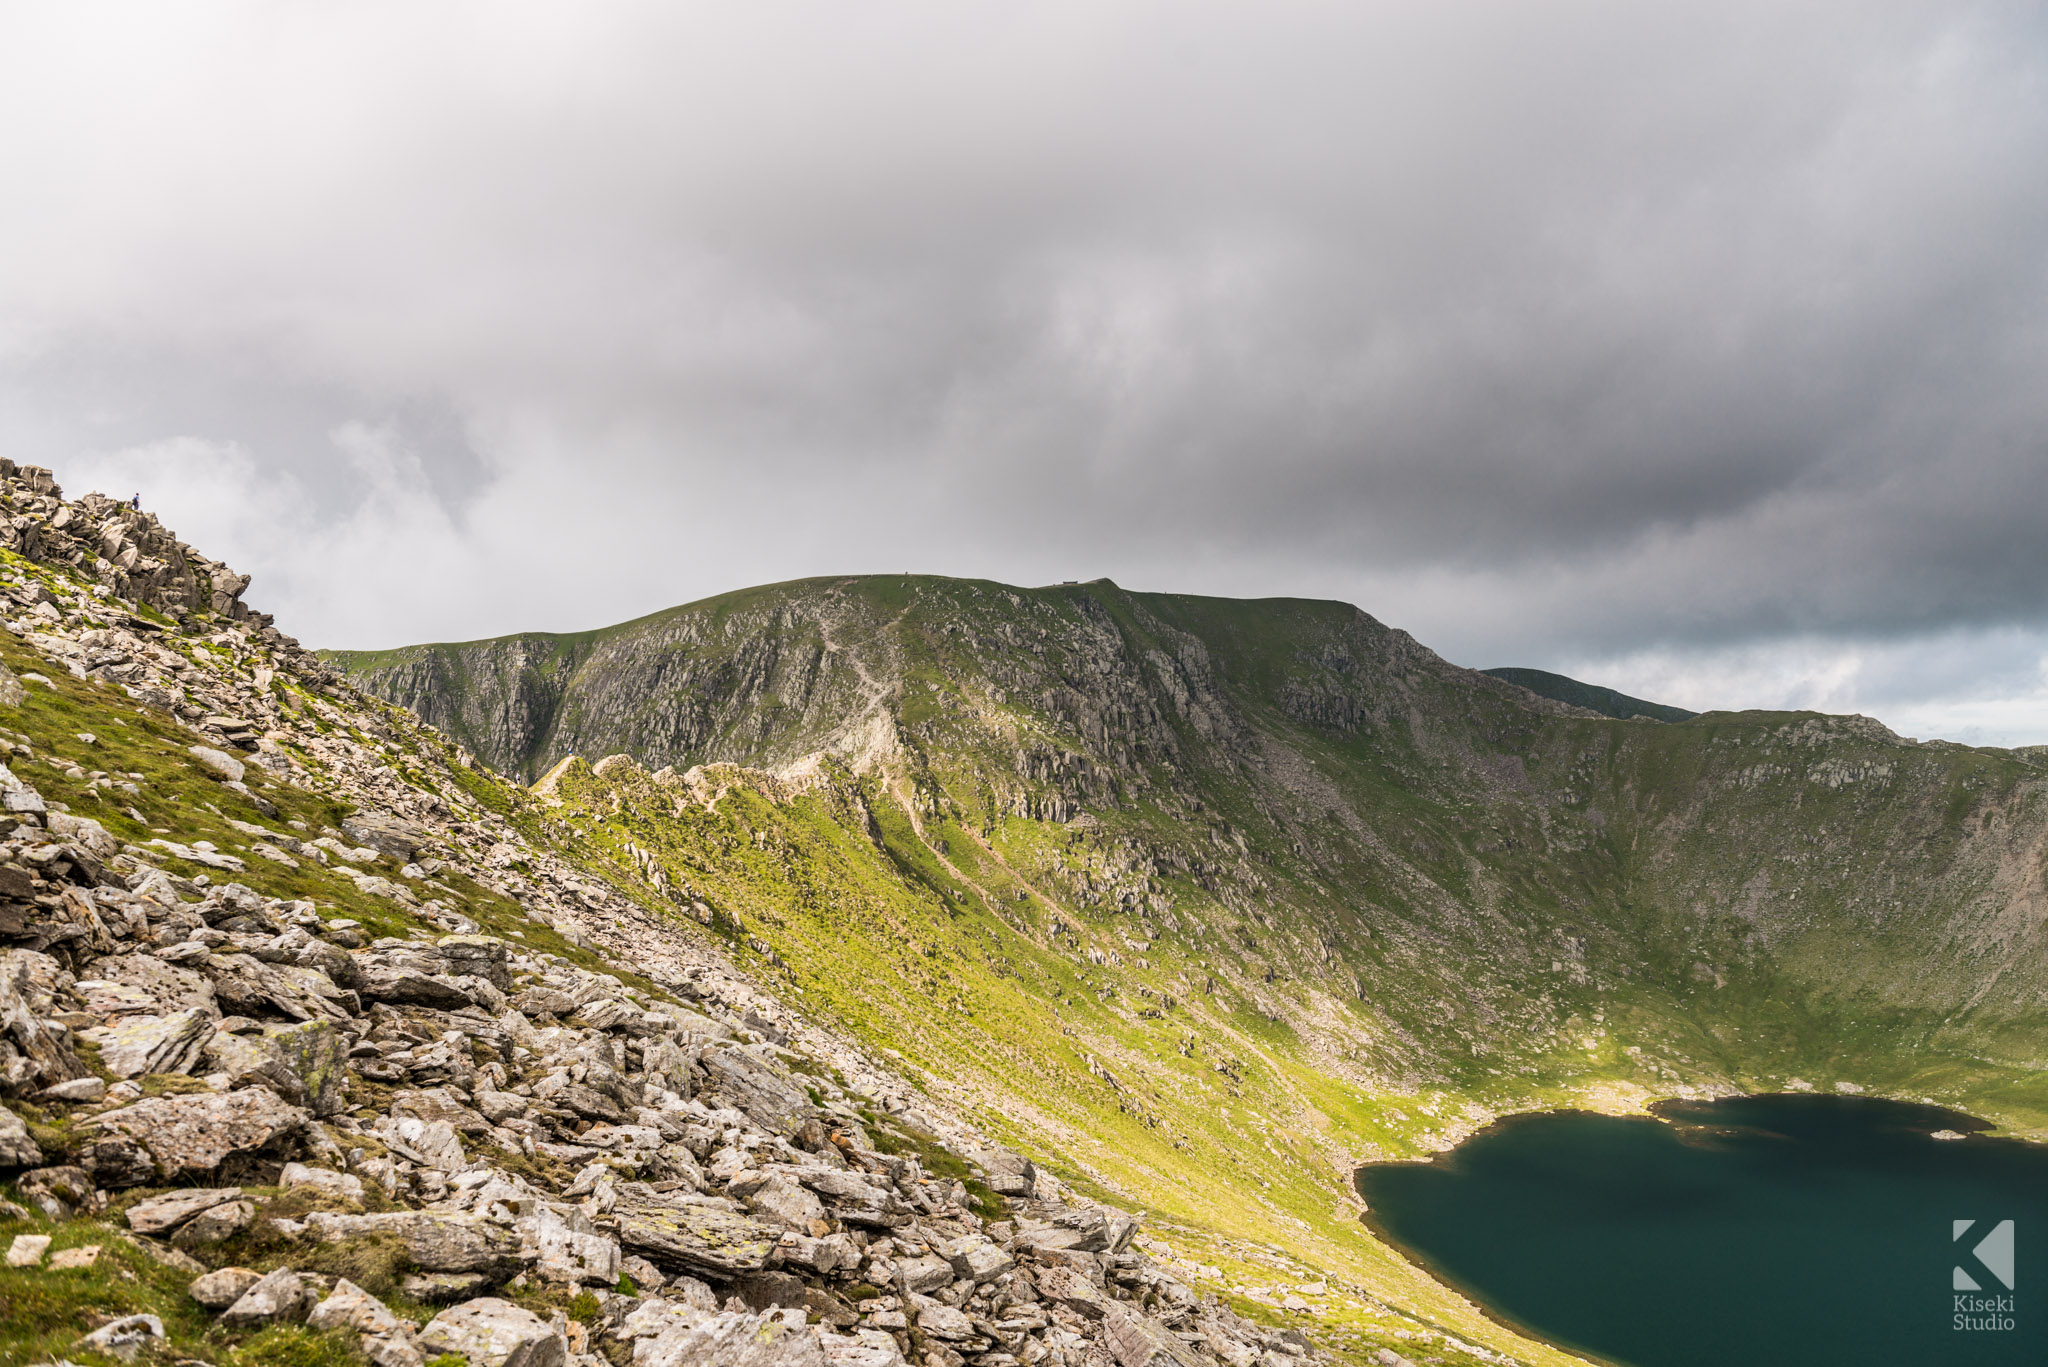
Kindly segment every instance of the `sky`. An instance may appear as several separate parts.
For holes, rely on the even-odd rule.
[[[1031,584],[1107,576],[1132,589],[1347,599],[1462,664],[1541,666],[1688,708],[1807,707],[1872,714],[1906,735],[2005,745],[2048,743],[2048,12],[2037,4],[1878,0],[1428,3],[1168,0],[509,4],[80,4],[0,12],[0,455],[54,468],[68,493],[136,494],[187,540],[255,577],[247,598],[311,646],[362,647],[591,627],[752,584],[823,574],[917,570]]]

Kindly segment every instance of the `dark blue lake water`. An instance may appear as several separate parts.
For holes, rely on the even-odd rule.
[[[2048,1146],[1982,1136],[1935,1141],[1934,1130],[1981,1131],[1982,1123],[1939,1108],[1846,1096],[1777,1095],[1659,1105],[1659,1119],[1568,1112],[1510,1118],[1430,1163],[1370,1165],[1356,1176],[1377,1232],[1504,1321],[1565,1347],[1635,1367],[1773,1367],[2048,1364],[2048,1258],[2037,1253],[2048,1224]]]

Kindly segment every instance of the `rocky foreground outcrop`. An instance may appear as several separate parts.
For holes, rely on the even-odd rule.
[[[536,849],[418,753],[397,764],[383,717],[238,600],[245,585],[106,500],[64,504],[45,472],[0,466],[15,551],[64,575],[14,575],[8,629],[59,670],[183,724],[192,768],[217,796],[185,808],[226,814],[244,852],[174,829],[137,841],[47,796],[30,777],[48,760],[20,731],[0,780],[8,820],[0,852],[0,1153],[23,1216],[107,1221],[192,1276],[189,1296],[232,1332],[285,1323],[352,1335],[378,1367],[413,1367],[449,1353],[479,1367],[1051,1364],[1287,1364],[1318,1355],[1297,1332],[1264,1330],[1182,1284],[1137,1247],[1137,1218],[1078,1198],[1027,1158],[985,1145],[851,1045],[794,1018],[700,943]],[[515,899],[532,926],[617,952],[641,982],[479,927],[463,910],[455,878]],[[404,933],[378,936],[312,897],[267,896],[249,870],[291,868],[374,900]],[[161,1317],[135,1313],[92,1328],[76,1351],[132,1360],[166,1339]],[[107,810],[135,811],[139,777],[66,766],[66,777]],[[356,812],[328,828],[273,818],[286,791],[322,793]],[[91,1263],[38,1232],[10,1240],[10,1266]],[[351,1249],[391,1275],[382,1297],[332,1270]],[[0,730],[27,685],[0,669]]]

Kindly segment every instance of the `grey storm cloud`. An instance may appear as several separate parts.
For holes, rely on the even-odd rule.
[[[1345,596],[1478,664],[1747,650],[1774,642],[1983,640],[1987,670],[2025,681],[2048,621],[2048,176],[2048,22],[2036,4],[1847,3],[1093,4],[64,7],[0,19],[0,437],[13,455],[140,488],[259,574],[253,596],[319,643],[371,644],[603,621],[756,581],[847,570],[906,568],[1036,581],[1106,573],[1139,587]],[[1899,658],[1885,673],[1902,688],[1957,672]]]

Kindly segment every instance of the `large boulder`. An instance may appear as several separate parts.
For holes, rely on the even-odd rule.
[[[327,1243],[382,1235],[402,1241],[414,1266],[430,1272],[482,1273],[492,1277],[511,1276],[520,1266],[520,1243],[515,1233],[480,1216],[429,1211],[399,1211],[359,1215],[316,1211],[305,1219],[307,1233]]]
[[[315,1301],[315,1295],[301,1278],[289,1268],[280,1268],[264,1276],[240,1296],[221,1316],[222,1323],[235,1328],[252,1328],[273,1323],[297,1323],[305,1320]]]
[[[428,1354],[456,1353],[466,1359],[469,1367],[567,1367],[568,1347],[560,1334],[538,1316],[508,1301],[487,1297],[469,1301],[439,1313],[419,1334],[417,1343]]]
[[[512,1093],[495,1091],[480,1086],[475,1094],[477,1112],[492,1125],[501,1124],[505,1121],[526,1114],[533,1104],[529,1098]]]
[[[647,1036],[659,1033],[666,1025],[665,1018],[655,1016],[616,997],[603,996],[580,1003],[572,1018],[573,1022],[585,1028]]]
[[[129,1227],[137,1233],[151,1236],[165,1234],[203,1211],[240,1199],[242,1192],[240,1187],[192,1188],[170,1191],[139,1202],[124,1214]]]
[[[993,1280],[1012,1269],[1015,1260],[998,1244],[983,1234],[969,1234],[940,1244],[936,1252],[950,1263],[957,1277],[980,1284]]]
[[[79,987],[93,1009],[100,1011],[94,985],[110,993],[117,990],[146,1004],[143,1009],[150,1014],[165,1015],[196,1009],[216,1018],[220,1014],[211,985],[201,974],[175,965],[152,953],[130,953],[103,957],[91,966],[92,979]],[[119,1008],[107,1007],[103,1014]]]
[[[241,761],[213,747],[195,745],[188,747],[188,752],[200,766],[218,778],[229,781],[241,781],[245,776],[246,770]]]
[[[616,1123],[624,1118],[624,1112],[615,1100],[594,1088],[571,1082],[552,1094],[551,1099],[586,1119],[608,1123]]]
[[[501,940],[487,935],[452,935],[441,938],[436,947],[439,956],[447,966],[445,972],[454,977],[470,976],[484,979],[501,992],[511,992],[513,983],[508,946]]]
[[[624,1327],[634,1340],[633,1361],[636,1367],[830,1367],[819,1336],[806,1329],[804,1311],[778,1309],[759,1312],[707,1312],[665,1301],[650,1301],[628,1317]],[[890,1367],[903,1361],[899,1353],[892,1358],[879,1356],[869,1359],[878,1367]]]
[[[377,1125],[377,1133],[392,1153],[426,1167],[452,1174],[466,1170],[469,1163],[454,1127],[446,1120],[424,1121],[414,1116],[387,1116]]]
[[[1101,1227],[1079,1228],[1057,1225],[1039,1225],[1019,1230],[1013,1241],[1017,1247],[1034,1251],[1090,1253],[1103,1251],[1107,1245],[1106,1233]]]
[[[529,987],[510,997],[509,1006],[527,1017],[566,1016],[575,1010],[578,1004],[576,996],[551,987]]]
[[[400,1333],[405,1325],[382,1301],[346,1279],[337,1279],[331,1294],[311,1311],[306,1324],[314,1330],[349,1329],[361,1334],[384,1336]]]
[[[820,1195],[842,1221],[877,1228],[900,1228],[910,1223],[913,1217],[909,1207],[895,1191],[860,1174],[840,1169],[807,1166],[793,1170],[797,1180]]]
[[[413,945],[382,947],[354,956],[361,975],[360,993],[364,1000],[455,1011],[474,1005],[473,998],[445,974],[446,961]]]
[[[214,955],[200,965],[200,969],[211,982],[221,1011],[254,1019],[279,1014],[295,1020],[328,1019],[338,1021],[350,1019],[349,996],[322,971],[296,964],[268,965],[245,953]]]
[[[31,1167],[41,1164],[44,1156],[23,1122],[12,1110],[0,1106],[0,1168]]]
[[[260,1032],[244,1034],[214,1033],[203,1052],[206,1070],[229,1074],[232,1086],[263,1086],[322,1117],[336,1114],[346,1106],[346,1047],[331,1021],[321,1019],[263,1028]]]
[[[987,1185],[999,1194],[1009,1197],[1028,1197],[1035,1194],[1037,1175],[1035,1165],[1028,1159],[1009,1151],[1001,1150],[987,1150],[977,1155],[987,1173]]]
[[[272,901],[243,884],[230,882],[209,888],[204,901],[192,909],[210,926],[231,934],[276,936],[282,928],[274,912],[278,909]],[[232,860],[238,870],[242,861]]]
[[[799,1083],[758,1054],[740,1045],[705,1050],[701,1062],[711,1086],[761,1127],[780,1137],[791,1135],[814,1110]]]
[[[122,841],[113,835],[99,822],[89,817],[78,816],[67,812],[51,811],[45,816],[45,825],[53,836],[81,848],[101,860],[110,859],[121,851]]]
[[[411,1116],[426,1122],[445,1121],[459,1134],[481,1137],[491,1134],[494,1123],[504,1117],[502,1106],[498,1115],[470,1107],[458,1093],[446,1086],[395,1091],[388,1101],[388,1114],[399,1117]],[[475,1096],[481,1108],[491,1096],[507,1097],[518,1105],[509,1113],[520,1114],[531,1104],[527,1098],[491,1092],[480,1088]]]
[[[414,823],[385,813],[363,812],[343,819],[341,826],[344,836],[356,845],[369,847],[401,864],[410,863],[418,849],[432,840],[432,832]]]
[[[194,1280],[188,1288],[188,1294],[203,1307],[216,1312],[224,1310],[235,1303],[253,1286],[262,1279],[262,1274],[243,1267],[229,1266],[205,1273]]]
[[[743,1273],[763,1270],[775,1263],[782,1227],[712,1207],[621,1202],[614,1211],[620,1243],[661,1266],[710,1275],[716,1280],[729,1280]]]
[[[140,1185],[150,1174],[133,1177],[135,1166],[153,1169],[155,1177],[165,1180],[211,1175],[231,1158],[243,1158],[283,1150],[310,1120],[309,1113],[258,1087],[223,1094],[158,1097],[86,1119],[77,1128],[95,1142],[91,1165],[98,1178],[127,1177],[120,1185]],[[133,1155],[120,1153],[124,1145],[140,1152],[147,1164],[133,1164]]]
[[[348,1021],[361,1012],[360,996],[355,990],[343,987],[320,968],[301,963],[275,965],[272,969],[273,979],[281,983],[280,993],[290,992],[291,1002],[274,997],[274,1001],[282,1013],[303,1020],[323,1018],[338,1022]]]
[[[1104,1342],[1120,1367],[1204,1367],[1204,1360],[1164,1325],[1121,1303],[1117,1303],[1110,1309],[1105,1322]]]
[[[828,1232],[824,1225],[824,1208],[816,1195],[781,1174],[764,1174],[758,1182],[745,1183],[743,1192],[732,1190],[743,1185],[736,1179],[727,1191],[742,1200],[753,1214],[804,1234],[816,1236]]]
[[[927,1338],[958,1343],[976,1337],[976,1332],[970,1318],[957,1308],[934,1302],[927,1301],[918,1305],[918,1323],[920,1330]]]
[[[570,1205],[563,1214],[541,1203],[534,1214],[518,1223],[524,1249],[535,1257],[534,1273],[548,1280],[612,1287],[617,1282],[623,1260],[619,1242],[597,1231],[580,1209]]]
[[[1057,1265],[1038,1269],[1035,1283],[1041,1298],[1062,1305],[1090,1319],[1101,1319],[1108,1309],[1104,1291],[1089,1277],[1071,1267]]]
[[[69,992],[73,980],[50,956],[31,950],[0,951],[0,1089],[18,1095],[89,1074],[78,1059],[63,1028],[45,1021],[60,997]]]
[[[147,1015],[129,1016],[111,1025],[81,1032],[81,1038],[98,1047],[101,1063],[117,1078],[131,1078],[149,1074],[187,1074],[201,1061],[207,1041],[214,1035],[214,1020],[202,1010],[192,1009],[165,1016]]]
[[[783,1265],[797,1267],[819,1276],[827,1275],[839,1269],[850,1269],[858,1266],[863,1256],[860,1245],[849,1235],[842,1233],[816,1238],[793,1233],[784,1236],[779,1246]]]
[[[913,1256],[896,1261],[897,1275],[902,1286],[913,1293],[930,1294],[948,1286],[954,1279],[953,1269],[946,1259],[930,1255]]]
[[[319,939],[307,937],[283,951],[291,955],[291,962],[297,966],[318,969],[341,989],[359,992],[363,985],[361,973],[353,955],[338,945]]]

